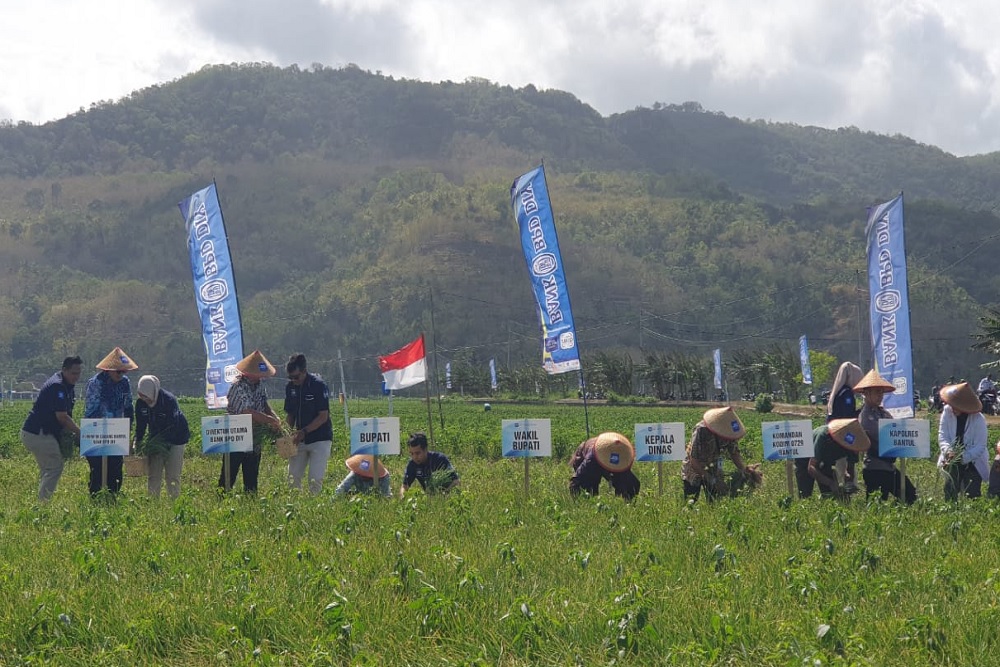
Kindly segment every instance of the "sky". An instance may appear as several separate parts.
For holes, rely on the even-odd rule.
[[[643,106],[692,102],[733,117],[834,128],[850,126],[889,135],[901,134],[960,156],[1000,151],[1000,14],[991,0],[767,0],[365,0],[0,0],[0,119],[38,123],[59,119],[102,100],[117,100],[136,90],[177,79],[208,64],[250,62],[340,67],[352,63],[367,70],[411,79],[460,82],[472,76],[518,87],[528,84],[568,91],[606,116]]]

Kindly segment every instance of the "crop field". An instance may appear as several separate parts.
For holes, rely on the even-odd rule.
[[[1000,665],[1000,504],[988,499],[946,503],[933,461],[913,459],[908,465],[921,497],[912,508],[879,502],[787,499],[784,464],[764,463],[764,487],[735,499],[687,504],[681,493],[678,462],[665,464],[662,496],[655,464],[636,463],[643,491],[632,504],[613,497],[606,484],[598,497],[569,496],[567,457],[586,434],[581,406],[483,404],[446,401],[432,410],[436,447],[450,455],[462,478],[461,492],[431,497],[415,489],[404,499],[333,497],[348,449],[341,406],[332,405],[336,439],[323,493],[318,496],[288,489],[283,460],[265,451],[258,497],[217,493],[219,458],[203,457],[195,440],[187,448],[180,499],[147,498],[144,479],[126,479],[118,502],[92,501],[86,493],[87,465],[71,459],[51,503],[36,503],[37,467],[16,437],[29,405],[0,408],[0,665]],[[524,462],[500,459],[500,419],[551,417],[554,458],[530,461],[530,491],[524,490]],[[689,434],[701,409],[590,406],[591,431],[617,430],[630,435],[636,422],[683,421]],[[782,418],[741,410],[749,435],[740,443],[747,459],[761,461],[760,423]],[[403,432],[426,429],[426,407],[416,400],[393,401]],[[352,401],[352,417],[385,416],[386,401]],[[385,459],[397,490],[406,456]],[[201,402],[185,401],[182,405],[196,432]]]

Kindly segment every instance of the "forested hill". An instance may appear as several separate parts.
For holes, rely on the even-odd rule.
[[[651,355],[789,345],[801,334],[842,358],[856,358],[864,280],[863,207],[905,190],[913,325],[919,384],[928,384],[936,374],[970,375],[982,358],[968,352],[968,335],[1000,286],[993,272],[1000,165],[996,155],[960,159],[907,138],[734,119],[687,102],[603,117],[569,93],[499,86],[483,80],[437,84],[393,79],[361,70],[246,65],[211,68],[41,126],[0,126],[0,372],[25,378],[49,370],[64,353],[79,352],[94,361],[117,343],[181,391],[196,391],[203,358],[177,201],[215,177],[219,185],[236,268],[248,350],[260,346],[276,361],[302,350],[329,376],[339,349],[359,390],[377,379],[373,358],[434,327],[442,357],[480,369],[493,356],[504,369],[537,362],[539,344],[532,300],[509,203],[509,182],[544,157],[583,350],[645,359]]]

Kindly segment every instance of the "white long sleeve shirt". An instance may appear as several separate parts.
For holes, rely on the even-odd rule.
[[[963,441],[965,446],[961,463],[965,464],[973,463],[984,481],[989,479],[990,468],[988,458],[988,435],[985,417],[980,412],[968,415]],[[957,418],[950,406],[946,404],[943,409],[939,424],[939,439],[940,453],[937,466],[943,467],[948,453],[956,439]]]

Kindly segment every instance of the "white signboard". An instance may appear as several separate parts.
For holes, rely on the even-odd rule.
[[[203,417],[201,421],[202,450],[203,454],[220,454],[253,451],[253,429],[252,418],[250,414],[230,415],[224,415]]]
[[[812,457],[814,453],[813,432],[812,422],[808,420],[792,420],[779,422],[766,422],[762,424],[763,458],[768,461],[774,461]]]
[[[669,461],[684,460],[686,451],[685,432],[684,422],[676,423],[651,423],[635,425],[634,446],[637,461]]]
[[[551,457],[551,421],[547,419],[524,419],[522,420],[502,420],[502,451],[504,457],[518,458],[539,457]]]
[[[903,458],[930,458],[930,428],[928,419],[879,419],[879,456]]]
[[[400,454],[400,426],[398,417],[380,417],[376,418],[351,418],[350,423],[350,454],[355,455],[375,455],[380,456]]]
[[[84,419],[80,424],[80,450],[81,456],[93,457],[108,456],[124,456],[129,454],[130,420],[126,418],[102,418],[100,419]]]

